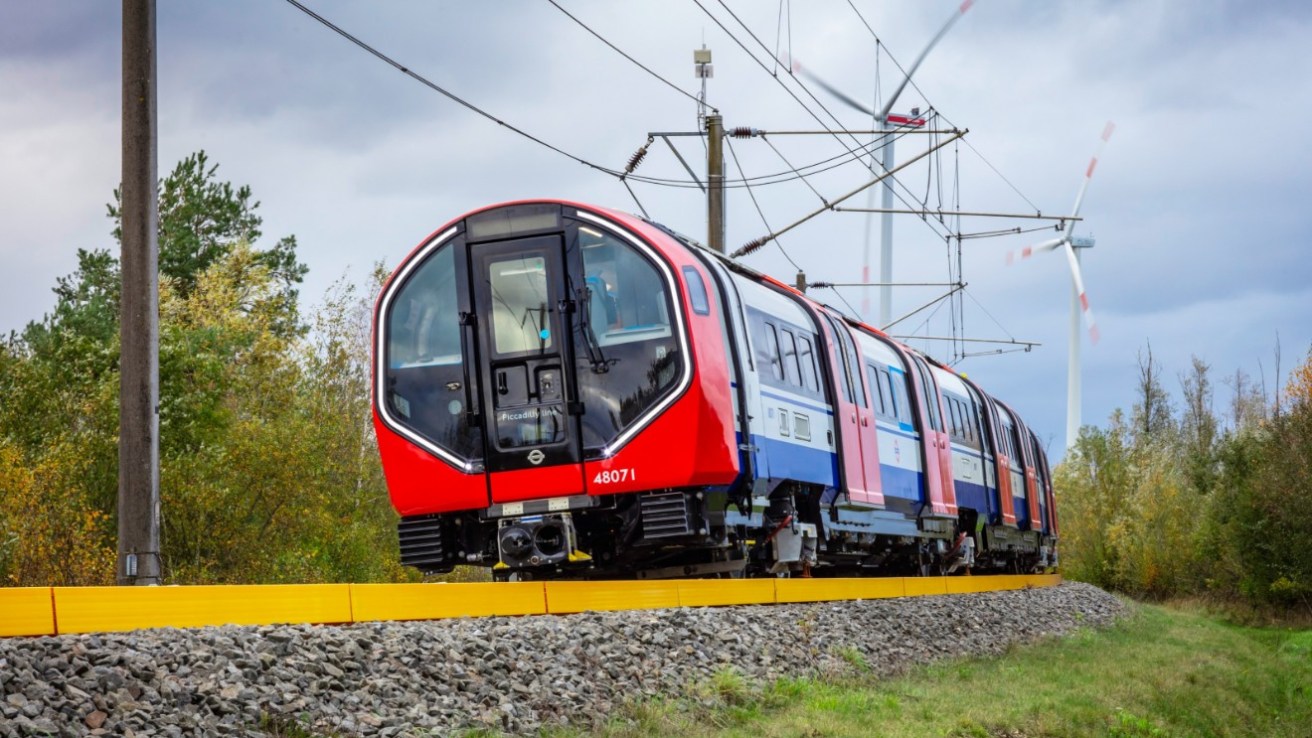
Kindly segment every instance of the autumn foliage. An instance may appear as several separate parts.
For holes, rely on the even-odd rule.
[[[217,181],[217,169],[200,153],[187,158],[161,183],[160,422],[162,553],[167,583],[381,581],[411,577],[397,562],[395,524],[369,426],[368,363],[369,312],[381,273],[362,289],[343,280],[333,287],[309,317],[303,316],[297,288],[306,269],[295,258],[295,240],[287,236],[266,250],[257,245],[261,220],[248,189]],[[77,272],[57,283],[55,310],[0,344],[0,519],[0,585],[112,584],[116,549],[118,385],[118,262],[110,251],[82,251]]]
[[[1053,475],[1062,518],[1062,556],[1066,575],[1129,593],[1159,598],[1204,595],[1255,603],[1312,609],[1312,548],[1306,544],[1312,525],[1312,389],[1312,352],[1290,375],[1282,393],[1268,400],[1241,371],[1229,383],[1234,396],[1225,419],[1213,413],[1209,367],[1195,358],[1192,369],[1181,377],[1181,406],[1177,411],[1147,355],[1130,419],[1117,410],[1105,428],[1084,427],[1078,442]]]

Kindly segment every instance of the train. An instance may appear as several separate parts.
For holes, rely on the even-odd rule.
[[[1016,412],[964,375],[788,285],[725,257],[649,219],[563,199],[496,204],[465,214],[432,232],[399,264],[381,290],[374,309],[371,357],[373,423],[391,502],[397,513],[400,562],[432,575],[460,566],[487,567],[495,580],[786,576],[939,575],[1050,570],[1058,565],[1058,520],[1045,448]]]

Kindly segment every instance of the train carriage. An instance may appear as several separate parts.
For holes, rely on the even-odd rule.
[[[1017,416],[973,385],[869,326],[853,322],[790,287],[718,256],[665,228],[631,215],[564,201],[528,201],[494,206],[467,214],[435,231],[401,263],[381,292],[374,314],[374,421],[391,498],[398,513],[402,562],[432,573],[465,563],[491,567],[498,578],[944,572],[980,567],[1029,571],[1055,563],[1055,517],[1043,449]]]

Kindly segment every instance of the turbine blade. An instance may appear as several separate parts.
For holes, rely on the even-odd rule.
[[[1067,238],[1063,236],[1034,245],[1014,250],[1008,252],[1006,257],[1008,266],[1012,264],[1018,259],[1021,260],[1028,259],[1036,253],[1041,252],[1054,250],[1067,242]]]
[[[837,89],[818,76],[802,66],[800,62],[794,58],[790,67],[791,71],[795,74],[799,74],[822,88],[827,92],[850,107],[871,116],[875,114],[874,110]]]
[[[911,78],[929,53],[961,16],[965,14],[973,4],[975,0],[964,0],[959,7],[931,40],[907,70],[906,75],[894,92],[887,100],[884,107],[879,113],[877,117],[879,121],[886,121],[888,116],[901,93],[909,83]]]
[[[1108,121],[1101,136],[1101,141],[1086,170],[1085,176],[1076,198],[1071,217],[1077,217],[1079,213],[1086,192],[1097,165],[1099,159],[1115,128],[1115,123]],[[1074,220],[1067,222],[1066,232],[1068,236],[1074,226]]]
[[[1100,336],[1087,296],[1078,259],[1072,246],[1067,241],[1064,250],[1069,264],[1074,285],[1081,309],[1088,325],[1091,342],[1096,345]]]

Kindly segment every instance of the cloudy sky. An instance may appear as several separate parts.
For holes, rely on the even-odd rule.
[[[1301,129],[1312,114],[1312,6],[1299,2],[978,0],[927,59],[896,109],[935,109],[939,125],[969,129],[970,147],[950,145],[900,176],[906,201],[974,211],[1067,213],[1107,119],[1118,124],[1086,198],[1077,235],[1096,237],[1097,246],[1084,254],[1085,278],[1103,340],[1084,347],[1084,422],[1097,423],[1132,401],[1138,356],[1150,342],[1170,388],[1195,354],[1214,367],[1219,411],[1230,399],[1222,377],[1241,369],[1274,387],[1277,339],[1286,372],[1312,346],[1311,143]],[[393,266],[430,231],[466,210],[497,201],[545,195],[637,210],[624,186],[462,108],[351,45],[284,1],[176,2],[159,2],[160,175],[193,150],[205,149],[225,179],[253,187],[268,239],[295,233],[311,271],[303,294],[314,300],[339,276],[360,280],[376,260]],[[52,308],[55,278],[73,271],[77,248],[113,247],[104,211],[120,172],[120,3],[102,0],[0,4],[0,331],[15,330]],[[620,57],[544,0],[355,3],[306,0],[309,6],[437,84],[551,144],[607,167],[620,168],[651,132],[695,129],[695,104]],[[885,92],[958,6],[958,0],[852,1],[885,45],[882,51],[845,0],[739,0],[559,0],[578,19],[686,91],[696,90],[690,51],[704,43],[715,53],[708,98],[730,125],[780,131],[839,126],[771,59],[778,49],[862,101]],[[1030,352],[965,358],[957,366],[1018,408],[1057,454],[1064,442],[1070,278],[1059,252],[1007,267],[1006,252],[1051,236],[1044,232],[963,242],[962,277],[969,286],[957,314],[971,338],[1011,338],[1042,343]],[[863,214],[825,213],[745,261],[791,283],[797,261],[811,281],[857,281],[866,227]],[[946,282],[951,253],[942,233],[1034,227],[1034,221],[969,218],[947,230],[901,215],[894,223],[895,281]],[[798,218],[829,200],[867,181],[851,163],[810,179],[754,188],[767,220],[775,229]],[[748,177],[814,163],[846,153],[832,136],[776,137],[732,142]],[[704,239],[705,207],[699,191],[637,184],[634,191],[654,220]],[[768,232],[744,189],[734,189],[728,201],[730,248]],[[659,141],[638,173],[672,179],[686,175]],[[925,335],[952,335],[947,307],[898,327]],[[868,128],[871,122],[810,85],[820,102],[850,129]],[[942,292],[909,286],[895,292],[894,314],[906,313]],[[861,305],[860,289],[815,292],[837,306]],[[897,143],[898,161],[924,151],[928,138],[908,136]],[[682,138],[684,156],[700,168],[701,142]],[[930,353],[951,360],[950,345],[927,342]]]

